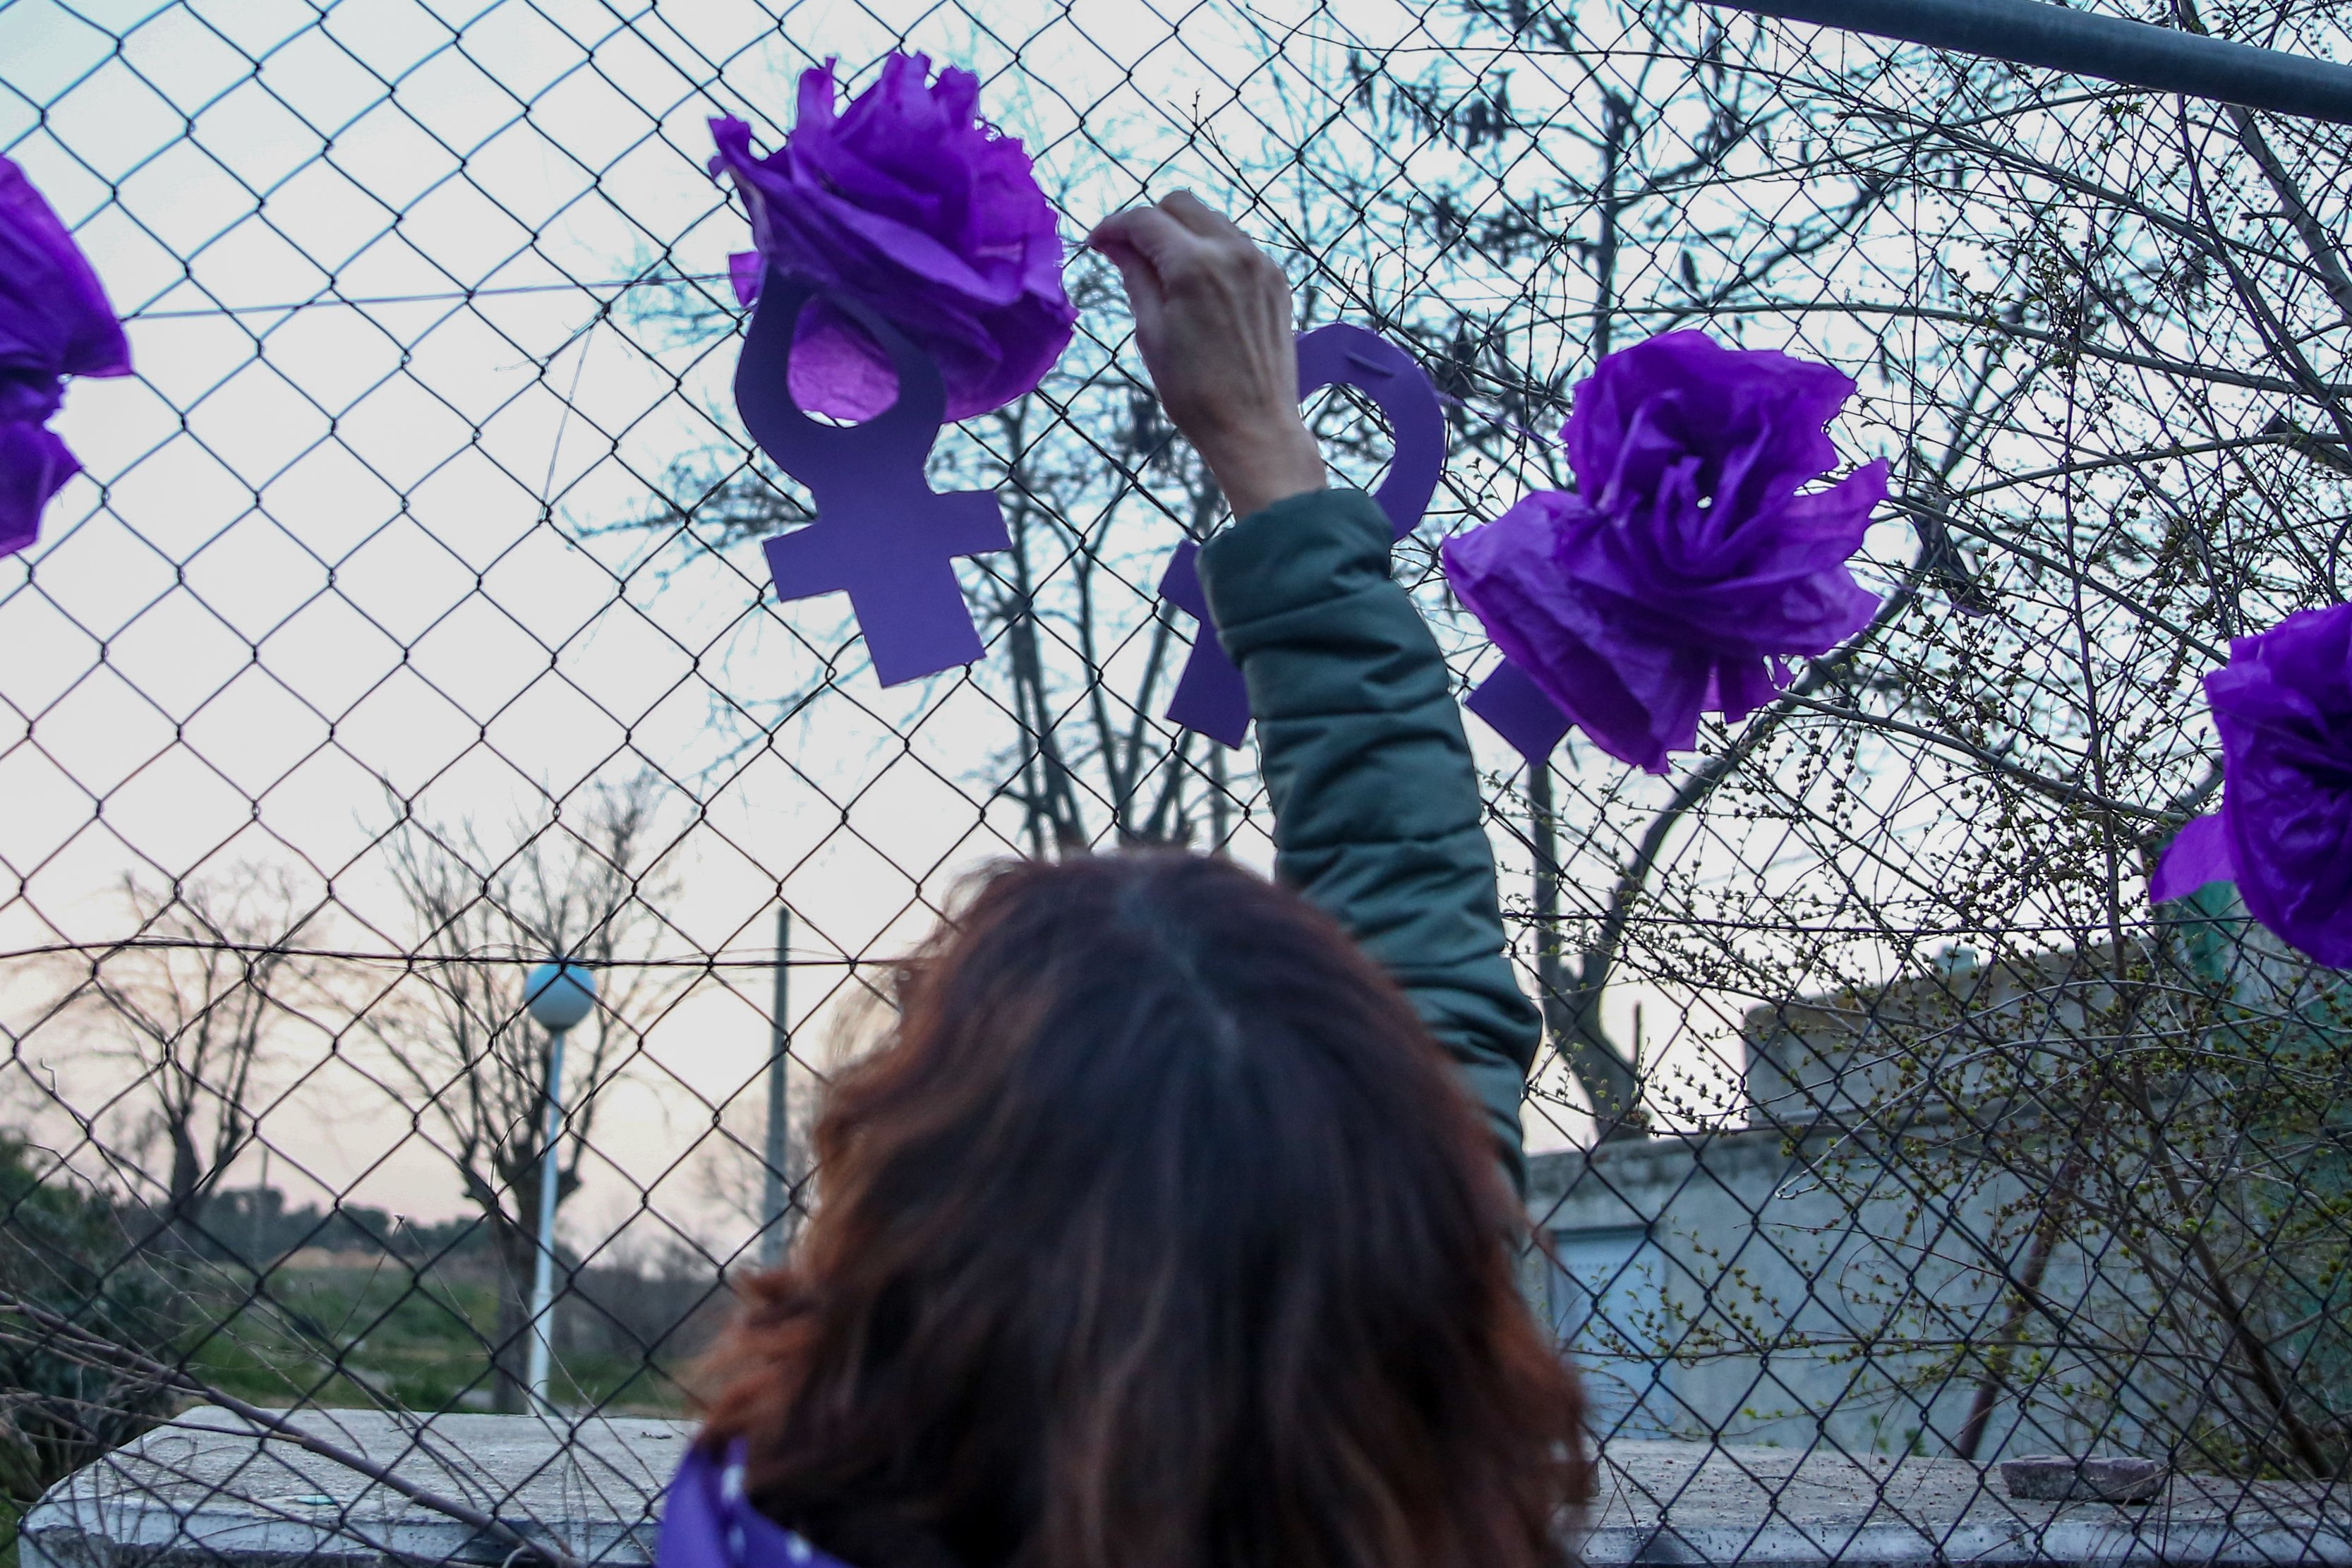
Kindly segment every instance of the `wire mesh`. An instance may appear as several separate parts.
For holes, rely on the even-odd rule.
[[[1627,770],[1578,740],[1531,771],[1474,720],[1515,943],[1549,1037],[1528,1098],[1538,1290],[1593,1387],[1599,1435],[1868,1457],[2140,1453],[2202,1476],[2332,1485],[2352,1438],[2346,1098],[2352,990],[2254,927],[2226,886],[2150,910],[2148,857],[2220,784],[2199,679],[2239,636],[2341,595],[2352,434],[2344,131],[1664,1],[1045,5],[94,4],[0,4],[0,141],[66,216],[127,319],[140,374],[75,390],[62,426],[85,462],[33,550],[0,563],[0,1486],[10,1510],[171,1412],[226,1396],[277,1411],[369,1411],[423,1435],[435,1413],[522,1412],[549,1039],[523,1014],[524,970],[553,955],[593,964],[603,994],[566,1058],[551,1404],[559,1426],[679,1412],[683,1371],[723,1310],[727,1275],[772,1255],[821,1177],[798,1152],[829,1069],[873,1037],[889,964],[990,859],[1173,843],[1270,862],[1269,817],[1252,764],[1160,717],[1194,626],[1156,601],[1167,551],[1220,520],[1216,490],[1150,399],[1108,267],[1073,253],[1078,341],[1037,394],[942,435],[934,476],[1003,495],[1013,548],[961,568],[989,655],[966,671],[881,690],[838,600],[777,605],[756,542],[807,518],[803,496],[744,440],[728,390],[742,322],[724,275],[745,218],[705,170],[711,113],[781,136],[796,70],[836,54],[851,78],[902,45],[978,70],[989,115],[1026,144],[1074,236],[1102,212],[1184,184],[1225,205],[1292,269],[1305,322],[1355,320],[1415,349],[1448,399],[1452,459],[1430,519],[1398,556],[1466,690],[1496,657],[1444,588],[1434,542],[1566,474],[1553,432],[1577,379],[1610,349],[1682,326],[1831,361],[1861,382],[1841,448],[1891,459],[1895,483],[1861,564],[1887,603],[1873,626],[1663,778]],[[2332,0],[2213,11],[2128,12],[2324,58],[2352,58],[2351,11]],[[1342,395],[1315,415],[1342,475],[1376,475],[1384,437]]]

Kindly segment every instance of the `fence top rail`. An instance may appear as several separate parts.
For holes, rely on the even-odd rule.
[[[2168,28],[2034,0],[1709,0],[1728,7],[2092,77],[2115,82],[2336,123],[2352,123],[2352,66],[2214,37],[2183,27]],[[2183,3],[2176,14],[2193,20],[2195,11]]]

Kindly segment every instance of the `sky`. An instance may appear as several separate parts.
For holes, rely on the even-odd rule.
[[[601,1115],[596,1168],[566,1224],[589,1241],[654,1208],[722,1250],[741,1232],[692,1155],[719,1107],[760,1097],[775,900],[795,910],[794,1032],[813,1063],[845,1037],[850,961],[904,951],[961,874],[1019,847],[1012,807],[979,803],[1008,739],[1001,710],[982,685],[955,676],[884,691],[858,664],[838,602],[775,606],[755,549],[611,526],[641,515],[673,461],[734,442],[725,416],[735,342],[662,331],[628,285],[654,270],[715,281],[747,229],[705,168],[709,115],[743,114],[772,146],[788,121],[794,73],[831,54],[854,76],[898,41],[981,72],[985,111],[1034,153],[1076,237],[1086,218],[1181,182],[1223,196],[1235,148],[1325,111],[1307,84],[1340,79],[1351,49],[1391,51],[1401,70],[1439,56],[1409,11],[1381,0],[1181,9],[1135,2],[759,5],[345,2],[326,9],[260,0],[130,7],[0,3],[0,140],[73,227],[127,322],[138,375],[75,384],[57,426],[87,467],[50,507],[41,543],[0,569],[0,953],[109,941],[127,929],[121,884],[287,868],[337,911],[316,940],[381,961],[417,940],[385,872],[383,837],[401,798],[425,819],[499,835],[646,763],[676,779],[664,957],[715,961],[659,1021]],[[445,1157],[326,1007],[288,1027],[266,1124],[271,1179],[299,1203],[338,1193],[428,1218],[463,1210]],[[110,1107],[104,1137],[131,1145],[121,1062],[89,1019],[46,1013],[69,975],[56,958],[16,958],[0,981],[0,1016],[16,1039],[11,1099],[61,1141],[60,1108]],[[1622,984],[1609,1001],[1618,1035],[1709,1076],[1744,1002]],[[1116,315],[1088,320],[1075,356],[1134,365]],[[1508,503],[1519,478],[1456,475],[1479,507]],[[1557,1110],[1530,1118],[1537,1146],[1558,1147],[1581,1129]],[[1471,720],[1482,768],[1507,778],[1517,760]],[[1673,782],[1612,778],[1593,787],[1654,805]],[[1402,260],[1349,284],[1374,295],[1413,288]],[[1247,864],[1270,861],[1262,807],[1234,845]],[[1172,524],[1134,543],[1138,578],[1179,536]],[[1562,773],[1590,784],[1612,765],[1571,747]],[[1440,629],[1465,671],[1490,658],[1452,625]],[[819,694],[778,724],[776,702]]]
[[[651,1031],[643,1061],[607,1100],[594,1142],[605,1161],[569,1221],[589,1232],[625,1221],[646,1188],[695,1229],[718,1225],[687,1152],[766,1058],[769,937],[779,887],[798,915],[796,1028],[810,1058],[824,1060],[849,958],[902,951],[961,872],[1013,850],[1011,812],[973,803],[1006,733],[995,706],[953,677],[884,692],[856,668],[749,761],[734,760],[748,710],[819,686],[847,633],[838,605],[761,604],[759,558],[593,531],[640,511],[669,461],[717,440],[733,342],[678,342],[635,320],[624,283],[653,264],[715,279],[746,231],[702,166],[711,113],[746,113],[773,144],[798,68],[831,53],[856,70],[898,37],[987,76],[986,110],[1103,210],[1140,188],[1094,150],[1108,139],[1166,165],[1258,66],[1281,19],[1192,15],[1181,28],[1148,5],[988,8],[984,25],[928,6],[665,7],[491,5],[469,13],[377,0],[310,9],[254,2],[114,9],[13,0],[0,8],[0,141],[73,227],[128,324],[137,375],[75,384],[57,426],[87,468],[50,506],[41,544],[0,566],[0,861],[15,879],[0,907],[0,951],[103,942],[126,931],[123,878],[248,879],[257,867],[289,867],[338,910],[313,939],[351,952],[395,953],[415,939],[382,866],[392,792],[433,821],[499,830],[646,758],[690,786],[673,806],[669,956],[721,959]],[[315,1011],[279,1042],[268,1176],[299,1202],[336,1193],[432,1218],[463,1208],[447,1167],[350,1037]],[[2,991],[17,1039],[18,1100],[106,1106],[124,1069],[90,1019],[44,1016],[67,972],[23,960]],[[1358,5],[1349,26],[1401,28],[1401,14]],[[1235,851],[1263,867],[1270,847],[1253,828]],[[257,1152],[232,1179],[261,1179]]]

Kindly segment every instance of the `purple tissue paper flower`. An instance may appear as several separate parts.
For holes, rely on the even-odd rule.
[[[887,319],[938,363],[945,384],[950,421],[992,411],[1033,390],[1068,344],[1076,316],[1061,281],[1065,251],[1055,220],[1021,143],[977,120],[978,78],[950,67],[928,84],[929,58],[895,53],[884,63],[879,79],[836,114],[834,61],[802,74],[797,122],[779,153],[755,157],[746,123],[728,117],[709,121],[719,149],[710,168],[732,176],[750,210],[759,258],[838,291]],[[803,313],[789,373],[792,395],[803,406],[838,418],[865,420],[890,406],[897,391],[887,355],[838,312],[819,304]],[[740,257],[730,265],[740,298],[750,304],[762,267]]]
[[[2155,902],[2187,896],[2210,880],[2235,879],[2247,910],[2273,933],[2325,965],[2352,969],[2352,604],[2294,613],[2265,633],[2232,640],[2229,665],[2206,676],[2204,683],[2223,755],[2225,786],[2220,812],[2189,824],[2168,847],[2149,889]]]
[[[45,502],[80,466],[62,440],[44,426],[59,406],[64,374],[118,376],[131,373],[128,344],[100,284],[64,226],[16,163],[0,156],[0,555],[34,543]]]
[[[1804,491],[1837,462],[1825,427],[1855,388],[1839,371],[1774,352],[1730,350],[1696,331],[1669,333],[1607,356],[1578,388],[1562,434],[1576,491],[1530,493],[1495,521],[1446,540],[1442,550],[1451,584],[1502,649],[1605,752],[1659,774],[1672,752],[1695,748],[1700,714],[1717,710],[1734,722],[1769,701],[1790,679],[1790,658],[1824,654],[1867,624],[1880,603],[1846,568],[1886,489],[1886,464],[1874,460],[1826,489]]]

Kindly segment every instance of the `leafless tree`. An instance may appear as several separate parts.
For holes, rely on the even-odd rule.
[[[1317,260],[1318,286],[1348,260],[1383,285],[1346,305],[1420,350],[1452,405],[1454,447],[1538,486],[1569,483],[1558,449],[1529,426],[1557,425],[1572,379],[1629,338],[1719,320],[1791,280],[1810,281],[1815,259],[1853,240],[1908,175],[1901,168],[1840,166],[1776,212],[1710,196],[1762,147],[1805,133],[1806,103],[1765,74],[1742,69],[1714,9],[1682,0],[1657,5],[1567,7],[1466,0],[1449,13],[1459,29],[1418,76],[1405,77],[1389,60],[1353,51],[1336,90],[1356,136],[1319,136],[1280,149],[1290,180],[1242,177],[1250,187],[1298,185],[1298,199],[1266,203],[1292,242]],[[1551,1046],[1569,1066],[1605,1136],[1638,1134],[1650,1124],[1641,1067],[1601,1016],[1620,937],[1675,826],[1738,762],[1731,759],[1629,837],[1607,908],[1575,944],[1563,899],[1563,840],[1588,835],[1558,795],[1553,765],[1528,769],[1509,826],[1521,837],[1531,875],[1523,910],[1532,928],[1537,986]],[[1442,595],[1433,562],[1420,574]]]
[[[322,905],[281,868],[248,867],[159,887],[134,877],[125,879],[120,893],[133,920],[133,937],[90,954],[69,1005],[79,1009],[101,1054],[121,1058],[132,1075],[123,1099],[137,1119],[130,1148],[160,1150],[161,1162],[123,1162],[132,1192],[153,1209],[156,1235],[182,1247],[209,1249],[205,1208],[234,1165],[252,1147],[273,1045],[291,1026],[317,1027],[305,1012],[316,1000],[321,962],[300,950],[321,919]]]
[[[1559,361],[1682,323],[1804,334],[1843,313],[1843,351],[1877,408],[1856,418],[1895,462],[1895,510],[1915,535],[1878,622],[1669,781],[1646,790],[1606,764],[1538,770],[1527,791],[1539,971],[1555,1043],[1598,1044],[1602,988],[1646,983],[1696,999],[1749,996],[1766,1019],[1803,992],[1855,997],[1876,1042],[1887,981],[1962,933],[2020,973],[2057,973],[2108,999],[2078,1031],[2002,1032],[1988,1006],[1895,1037],[1909,1077],[1853,1145],[1855,1184],[1913,1182],[1948,1216],[1956,1193],[2005,1184],[2001,1224],[1971,1236],[1966,1268],[1993,1287],[1922,1313],[1937,1374],[1977,1385],[1953,1447],[1972,1453],[1997,1403],[2072,1400],[2091,1436],[2132,1431],[2235,1469],[2340,1473],[2344,1361],[2326,1293],[2341,1273],[2340,1154],[2307,1108],[2340,1079],[2341,996],[2222,919],[2197,922],[2206,973],[2147,938],[2147,859],[2219,784],[2193,674],[2222,662],[2226,638],[2340,595],[2347,420],[2342,367],[2352,292],[2341,247],[2340,132],[2213,105],[1958,63],[1922,51],[1853,51],[1859,75],[1765,33],[1734,57],[1789,59],[1792,70],[1740,70],[1769,110],[1745,142],[1717,136],[1736,116],[1658,113],[1717,91],[1724,26],[1666,37],[1677,6],[1476,6],[1517,41],[1510,116],[1484,80],[1416,94],[1446,135],[1517,123],[1524,151],[1430,205],[1460,235],[1448,266],[1478,269],[1497,229],[1528,272],[1589,279],[1562,309],[1500,279],[1496,325],[1455,333],[1478,356],[1465,397],[1539,407]],[[2053,1318],[2043,1274],[2064,1250],[2095,1259],[2100,1310]],[[1663,1086],[1620,1053],[1578,1070],[1593,1104],[1612,1077],[1654,1114]],[[1668,141],[1667,184],[1644,191],[1633,123],[1647,117]],[[1714,1131],[1741,1124],[1735,1058],[1718,1111],[1675,1115]],[[2315,44],[2343,37],[2341,7],[2294,8]],[[2133,1405],[2184,1366],[2180,1407],[2160,1418]],[[1546,60],[1550,80],[1592,83],[1581,100],[1524,89]],[[1552,460],[1490,437],[1525,472]],[[1614,86],[1664,66],[1658,84],[1619,97]],[[1582,143],[1570,133],[1579,101],[1598,107]],[[2020,1087],[1977,1105],[1986,1076]],[[2174,3],[2173,25],[2203,30],[2192,6]],[[1544,143],[1584,149],[1564,170]],[[1716,137],[1703,166],[1674,163]]]
[[[677,884],[662,864],[661,813],[667,785],[646,772],[617,783],[602,783],[573,796],[583,806],[544,822],[518,821],[496,847],[469,820],[447,828],[404,811],[387,841],[391,874],[413,922],[416,970],[363,1004],[358,1018],[457,1173],[465,1196],[488,1226],[499,1266],[499,1322],[490,1352],[499,1408],[522,1409],[529,1285],[534,1266],[551,1040],[525,1014],[524,977],[531,964],[557,957],[592,968],[598,981],[597,1008],[572,1034],[564,1067],[562,1142],[557,1189],[558,1208],[578,1190],[605,1089],[627,1067],[646,1028],[684,982],[674,971],[645,966],[666,930],[661,910]]]
[[[1005,556],[986,562],[978,585],[982,621],[1011,656],[982,677],[1004,693],[1018,740],[997,765],[998,793],[1021,805],[1025,846],[1032,854],[1082,852],[1105,837],[1120,844],[1224,845],[1233,831],[1234,805],[1223,748],[1162,718],[1192,637],[1202,633],[1155,597],[1171,540],[1205,538],[1223,505],[1209,472],[1161,417],[1150,391],[1105,368],[1083,380],[1066,374],[1045,390],[994,414],[973,433],[1005,508],[1013,545]],[[1116,305],[1104,268],[1078,272],[1073,299],[1097,316]]]

